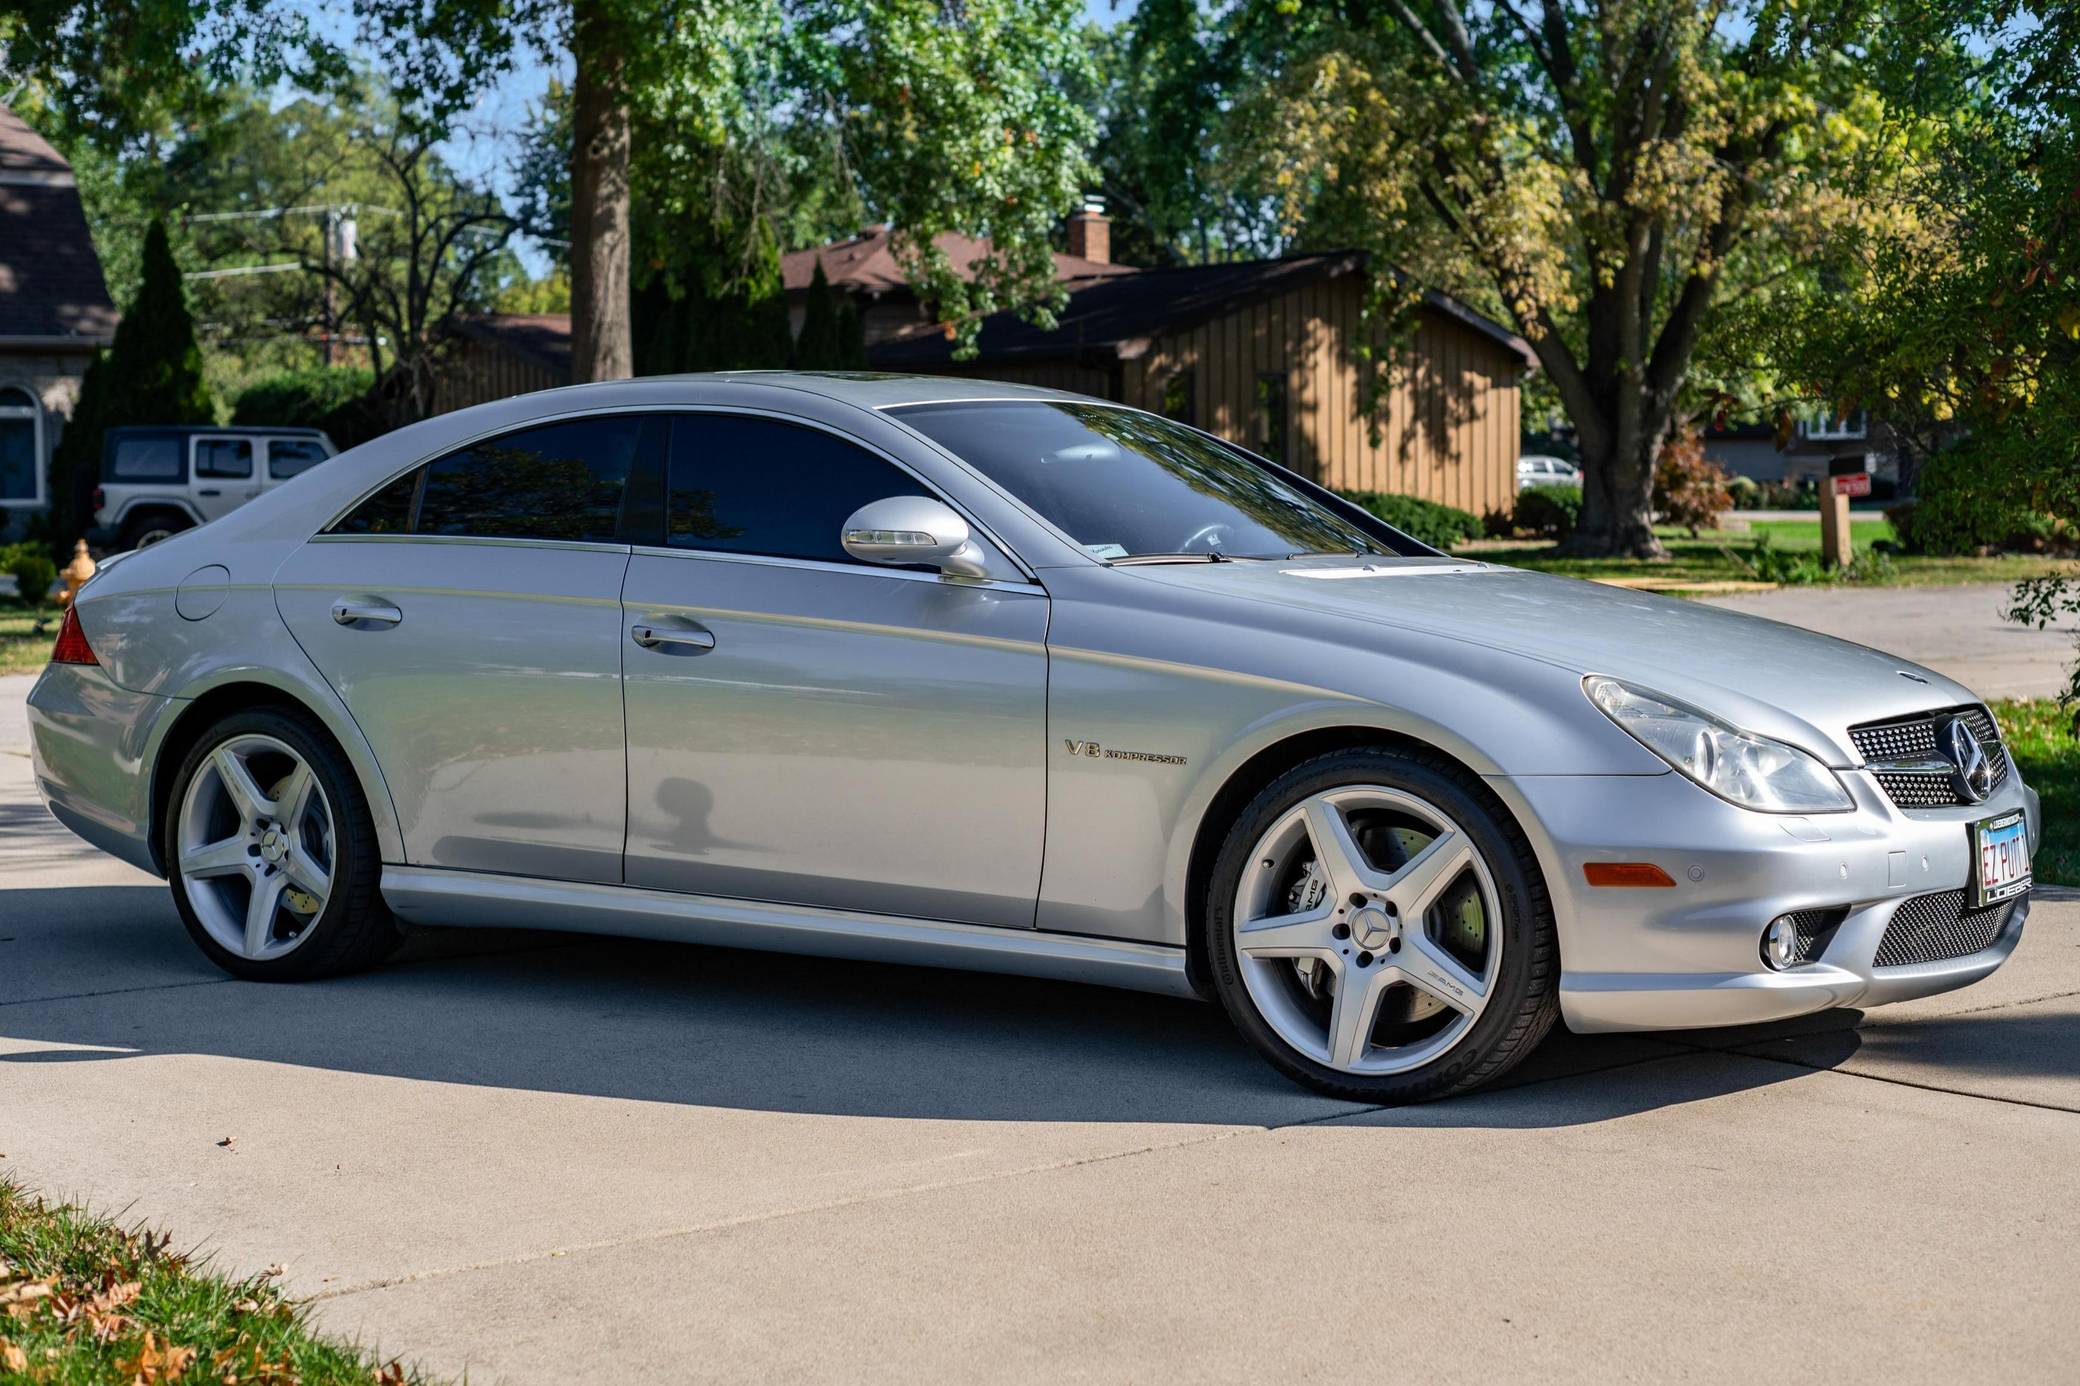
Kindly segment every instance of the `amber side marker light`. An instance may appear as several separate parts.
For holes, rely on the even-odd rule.
[[[1602,887],[1673,887],[1677,883],[1658,866],[1650,863],[1586,863],[1583,869],[1588,885]]]
[[[67,607],[55,644],[51,658],[52,664],[97,665],[98,661],[85,636],[75,607]]]

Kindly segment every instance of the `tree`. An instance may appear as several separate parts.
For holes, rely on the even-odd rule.
[[[1280,197],[1291,224],[1318,239],[1352,240],[1413,271],[1411,282],[1450,289],[1507,316],[1530,343],[1575,428],[1586,473],[1582,515],[1568,545],[1575,552],[1659,556],[1649,517],[1654,462],[1681,415],[1686,382],[1716,312],[1838,226],[1882,207],[1865,134],[1873,95],[1866,69],[1880,61],[1910,67],[1929,31],[1874,0],[1753,0],[1745,5],[1659,0],[1590,5],[1562,0],[1465,6],[1454,0],[1343,0],[1305,8],[1282,3],[1243,7],[1291,17],[1258,40],[1278,78],[1237,110],[1265,154],[1237,166]]]
[[[89,362],[68,421],[50,460],[48,528],[55,545],[61,549],[84,535],[92,520],[91,490],[99,483],[103,433],[107,425],[109,382],[108,352],[98,349]]]
[[[845,344],[842,340],[838,303],[819,260],[816,264],[805,302],[803,325],[795,344],[796,364],[803,369],[819,370],[840,369],[845,365]]]
[[[171,253],[164,223],[154,219],[146,233],[139,293],[121,318],[110,350],[108,396],[104,427],[125,423],[207,423],[215,421],[214,405],[204,379],[202,357],[186,301],[181,272]]]

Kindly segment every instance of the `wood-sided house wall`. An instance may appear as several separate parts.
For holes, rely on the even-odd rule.
[[[1521,425],[1519,384],[1526,363],[1516,350],[1438,307],[1425,306],[1393,372],[1384,415],[1371,421],[1361,413],[1361,376],[1354,348],[1361,339],[1362,280],[1353,273],[1316,280],[1180,332],[1155,338],[1141,351],[1119,359],[968,363],[960,373],[1071,390],[1169,414],[1283,462],[1333,489],[1393,492],[1439,501],[1482,515],[1514,506]],[[1284,448],[1275,435],[1279,393],[1284,394]]]

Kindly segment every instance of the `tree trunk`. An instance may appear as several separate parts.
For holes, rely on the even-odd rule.
[[[1627,447],[1609,446],[1599,454],[1583,451],[1583,506],[1575,528],[1562,545],[1562,552],[1575,556],[1661,558],[1667,554],[1650,525],[1653,472],[1665,428],[1647,436],[1636,436]]]
[[[571,206],[572,382],[627,378],[634,372],[630,315],[630,116],[623,85],[624,60],[612,29],[595,0],[576,0],[573,31],[573,137],[571,155]]]

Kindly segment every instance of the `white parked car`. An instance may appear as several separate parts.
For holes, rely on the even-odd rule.
[[[1582,483],[1582,473],[1577,465],[1560,458],[1546,455],[1527,455],[1519,458],[1517,465],[1517,484],[1520,491],[1543,485],[1559,485],[1579,487]]]
[[[95,526],[87,538],[98,547],[132,551],[223,516],[280,483],[333,456],[337,450],[327,435],[316,428],[235,426],[170,425],[113,427],[104,436],[100,480],[95,493]]]

